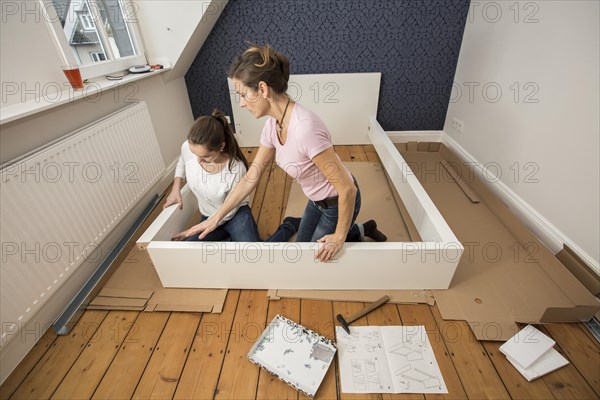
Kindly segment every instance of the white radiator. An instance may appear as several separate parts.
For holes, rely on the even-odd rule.
[[[85,260],[102,260],[108,254],[99,254],[98,245],[127,214],[162,175],[165,167],[145,102],[141,102],[110,115],[3,167],[1,173],[0,208],[0,230],[2,253],[0,276],[1,286],[0,318],[2,325],[0,347],[5,345]]]

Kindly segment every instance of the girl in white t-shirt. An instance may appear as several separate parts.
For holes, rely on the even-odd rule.
[[[199,117],[192,126],[186,140],[181,147],[181,153],[177,166],[172,190],[165,203],[164,208],[176,204],[182,209],[183,203],[180,191],[185,179],[198,200],[198,206],[202,216],[201,222],[212,216],[221,206],[236,183],[244,177],[248,168],[248,163],[235,138],[228,122],[222,112],[215,110],[212,115]],[[247,196],[224,217],[217,228],[204,238],[199,239],[197,234],[191,234],[188,230],[177,234],[172,239],[181,240],[222,241],[227,239],[238,242],[256,242],[260,240],[256,223],[248,206],[249,198]],[[300,218],[286,218],[274,235],[266,240],[270,242],[286,242],[297,230],[300,222]]]

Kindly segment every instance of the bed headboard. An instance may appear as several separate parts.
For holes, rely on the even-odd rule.
[[[369,144],[368,129],[370,117],[376,117],[380,87],[381,73],[348,73],[346,74],[325,74],[291,75],[288,87],[288,93],[292,99],[317,113],[323,120],[330,131],[333,143],[337,145]],[[241,146],[247,147],[258,146],[265,118],[254,119],[248,111],[241,108],[239,104],[239,96],[235,91],[232,81],[228,79],[231,100],[237,138]]]

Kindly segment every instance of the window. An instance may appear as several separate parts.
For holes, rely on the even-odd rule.
[[[86,14],[79,14],[80,21],[82,26],[84,30],[91,30],[95,29],[95,24],[94,26],[93,17],[88,13],[84,13]]]
[[[127,0],[39,0],[44,2],[48,17],[63,57],[65,64],[79,64],[83,78],[87,78],[110,74],[119,71],[124,70],[132,66],[147,63],[141,44],[137,23],[137,5]]]
[[[90,51],[90,58],[95,62],[101,61],[105,61],[106,59],[106,57],[104,53],[100,52],[92,53]]]

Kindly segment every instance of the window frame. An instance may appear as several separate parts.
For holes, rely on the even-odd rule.
[[[136,54],[115,59],[110,48],[106,31],[103,24],[95,24],[96,30],[104,51],[107,60],[88,64],[80,64],[74,55],[60,22],[56,8],[51,0],[38,0],[46,14],[46,22],[52,37],[53,37],[62,62],[67,65],[78,65],[83,79],[93,78],[113,74],[117,72],[126,70],[132,66],[137,65],[143,65],[147,64],[147,60],[140,30],[135,12],[131,15],[131,11],[139,10],[134,2],[130,0],[119,0],[120,5],[131,40]],[[74,1],[88,2],[93,7],[89,7],[92,14],[95,18],[100,17],[94,14],[99,10],[96,0],[76,0]]]
[[[80,13],[78,16],[80,20],[84,30],[92,30],[96,29],[96,27],[93,16],[88,13]]]
[[[93,59],[98,58],[98,61],[94,60],[94,62],[97,62],[108,61],[106,58],[106,54],[103,52],[90,52],[90,57]],[[100,60],[100,58],[101,56],[105,58],[105,60]]]

